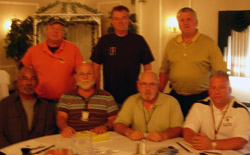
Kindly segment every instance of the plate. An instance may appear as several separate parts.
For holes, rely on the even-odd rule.
[[[73,155],[73,151],[70,149],[54,149],[52,150],[48,150],[47,153],[46,151],[44,155]]]

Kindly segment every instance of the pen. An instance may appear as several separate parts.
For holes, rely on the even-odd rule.
[[[55,147],[55,145],[52,145],[46,148],[41,150],[34,153],[32,154],[38,154],[47,150],[53,147]]]
[[[204,153],[215,154],[221,155],[221,153],[214,152],[204,151]]]
[[[190,150],[189,150],[181,144],[178,142],[176,142],[176,143],[188,152],[192,153],[191,152]]]

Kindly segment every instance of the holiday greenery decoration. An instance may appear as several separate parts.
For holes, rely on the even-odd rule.
[[[86,24],[91,25],[91,44],[93,48],[95,45],[96,39],[95,41],[96,30],[98,26],[98,24],[96,21],[90,20],[89,16],[85,16],[81,14],[78,17],[77,13],[78,14],[77,10],[86,10],[98,16],[100,15],[98,11],[95,9],[89,7],[78,2],[63,2],[58,1],[51,3],[44,7],[39,8],[36,13],[36,16],[31,17],[31,16],[27,17],[23,22],[19,19],[12,19],[12,22],[11,29],[8,33],[5,39],[6,47],[5,45],[6,53],[6,57],[14,59],[15,61],[19,61],[22,57],[29,47],[33,45],[34,34],[33,27],[33,23],[34,19],[38,19],[40,24],[45,24],[49,18],[53,16],[53,14],[44,16],[39,16],[39,14],[47,14],[47,11],[61,5],[60,12],[63,16],[61,18],[65,20],[66,24],[66,25],[71,26],[75,24]],[[67,8],[72,10],[70,11],[77,15],[76,16],[72,16],[68,19],[67,12]]]
[[[131,4],[135,4],[135,2],[136,0],[131,0]],[[140,2],[146,2],[146,0],[138,0]]]
[[[29,17],[22,21],[18,19],[12,19],[12,22],[11,29],[8,33],[5,39],[5,42],[7,46],[5,46],[6,52],[6,57],[14,59],[15,61],[19,61],[22,57],[26,51],[31,45],[32,47],[33,39],[33,18],[29,16]]]

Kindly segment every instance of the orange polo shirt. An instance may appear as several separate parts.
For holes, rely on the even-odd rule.
[[[34,67],[37,71],[38,77],[39,82],[37,87],[36,92],[40,97],[48,99],[59,99],[62,94],[66,92],[75,88],[75,81],[74,76],[76,68],[82,61],[82,56],[77,46],[72,43],[68,41],[63,40],[59,48],[53,53],[49,49],[46,41],[40,44],[33,46],[26,52],[21,61],[25,66],[30,65]]]

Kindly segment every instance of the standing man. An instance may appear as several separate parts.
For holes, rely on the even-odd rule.
[[[229,79],[227,73],[223,71],[217,71],[212,74],[210,78],[209,97],[200,102],[195,103],[191,109],[187,117],[185,122],[183,135],[185,140],[191,144],[193,148],[201,150],[207,150],[211,149],[222,150],[233,150],[242,149],[249,140],[250,132],[250,118],[248,110],[245,105],[238,101],[238,100],[231,96],[231,88],[229,84]]]
[[[118,107],[113,97],[107,92],[103,90],[97,89],[95,87],[95,78],[93,66],[92,64],[86,62],[82,62],[77,68],[77,72],[75,76],[77,83],[77,88],[74,90],[66,93],[61,96],[59,103],[57,107],[58,111],[57,112],[57,127],[61,130],[61,134],[65,137],[70,137],[77,131],[89,130],[98,134],[103,133],[113,128],[113,122],[116,117],[118,111]]]
[[[226,64],[223,60],[222,54],[219,48],[213,40],[207,36],[199,32],[197,28],[198,22],[197,18],[196,13],[193,9],[185,7],[178,12],[177,16],[179,27],[182,33],[168,42],[165,53],[160,70],[160,91],[163,91],[166,84],[170,79],[170,85],[172,89],[170,95],[174,96],[179,102],[181,106],[182,110],[184,116],[186,116],[189,110],[193,103],[208,96],[207,90],[208,88],[208,80],[212,70],[222,70],[226,71]]]
[[[26,66],[21,68],[19,72],[17,84],[18,90],[9,96],[3,99],[0,103],[0,148],[12,144],[22,141],[42,136],[52,134],[55,132],[55,118],[53,114],[53,110],[49,103],[45,101],[35,94],[35,89],[38,83],[36,71],[30,66]]]
[[[111,12],[111,22],[114,28],[114,33],[103,36],[99,41],[92,54],[91,58],[94,62],[96,78],[97,88],[100,84],[100,67],[102,63],[103,65],[104,85],[104,89],[112,94],[119,105],[121,105],[127,97],[133,94],[137,93],[136,84],[137,78],[140,72],[140,65],[143,64],[145,70],[150,70],[151,66],[150,64],[154,59],[150,50],[146,42],[142,36],[132,33],[128,32],[128,26],[130,21],[128,8],[124,6],[115,6]]]
[[[56,104],[60,96],[65,92],[74,89],[75,85],[74,76],[76,66],[82,62],[82,57],[80,52],[77,46],[70,42],[63,40],[65,32],[65,23],[61,18],[57,17],[51,17],[47,23],[45,32],[47,37],[46,41],[40,44],[34,46],[28,49],[21,61],[24,66],[29,65],[33,66],[36,70],[38,75],[39,82],[36,91],[38,95],[52,103]]]
[[[116,119],[114,127],[115,131],[119,133],[128,137],[133,140],[141,140],[145,138],[151,141],[162,141],[167,139],[174,138],[180,136],[182,132],[182,128],[183,116],[179,105],[176,99],[171,96],[164,94],[159,92],[159,81],[157,75],[151,71],[147,71],[142,73],[137,84],[138,89],[139,93],[131,96],[125,101],[123,106]],[[144,133],[146,134],[144,138]]]

